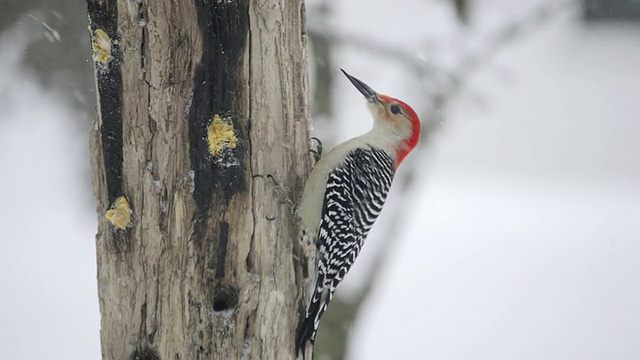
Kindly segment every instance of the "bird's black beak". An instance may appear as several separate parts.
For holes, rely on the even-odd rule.
[[[377,94],[373,89],[363,82],[356,78],[352,76],[342,69],[341,70],[343,73],[349,80],[365,97],[369,102],[374,103],[378,102],[378,98]]]

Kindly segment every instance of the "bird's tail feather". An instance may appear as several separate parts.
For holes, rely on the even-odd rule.
[[[316,288],[312,297],[304,319],[299,325],[296,336],[296,355],[303,351],[303,360],[307,342],[314,343],[319,321],[326,309],[331,296],[326,296],[321,292],[323,291]]]

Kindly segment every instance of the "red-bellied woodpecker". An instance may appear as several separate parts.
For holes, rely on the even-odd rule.
[[[373,128],[365,134],[338,145],[317,162],[306,183],[299,213],[304,238],[316,245],[316,265],[317,275],[304,319],[297,329],[296,352],[304,351],[308,341],[314,342],[320,319],[332,298],[334,292],[355,261],[371,228],[381,211],[396,171],[401,162],[417,145],[420,134],[420,124],[417,114],[409,105],[397,99],[377,93],[366,84],[342,70],[348,79],[365,97],[374,120]]]

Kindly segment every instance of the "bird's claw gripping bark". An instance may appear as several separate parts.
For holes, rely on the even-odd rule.
[[[287,205],[293,214],[296,221],[298,224],[300,221],[300,217],[298,213],[298,208],[296,204],[290,199],[284,190],[274,177],[270,174],[265,175],[257,174],[252,177],[257,178],[261,178],[273,191],[277,201],[277,206],[274,215],[265,216],[265,219],[269,221],[273,221],[277,219],[281,214],[281,210],[280,205]]]
[[[311,149],[310,151],[313,155],[315,161],[314,165],[315,164],[320,160],[322,154],[323,148],[323,146],[321,140],[316,137],[312,137],[311,140],[315,140],[317,143],[317,145],[315,149]]]

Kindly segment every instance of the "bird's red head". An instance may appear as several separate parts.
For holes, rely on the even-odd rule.
[[[398,99],[384,95],[377,95],[378,100],[384,109],[385,114],[383,115],[386,120],[392,123],[397,127],[404,126],[409,122],[410,132],[401,142],[401,144],[397,150],[396,168],[406,157],[417,145],[419,141],[421,130],[421,124],[417,114],[408,104]]]
[[[385,95],[379,94],[366,84],[358,79],[341,70],[350,81],[365,97],[370,104],[374,117],[386,124],[390,124],[392,131],[387,132],[395,145],[396,157],[396,162],[395,166],[398,167],[405,158],[417,145],[420,137],[421,127],[419,119],[416,113],[409,105],[402,101]]]

